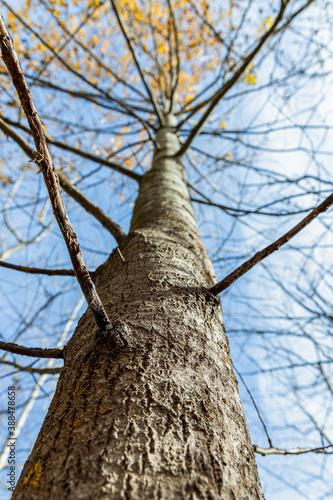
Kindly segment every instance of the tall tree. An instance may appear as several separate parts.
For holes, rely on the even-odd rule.
[[[326,30],[319,35],[307,16],[320,16],[329,5],[312,6],[313,0],[282,0],[270,3],[247,1],[216,2],[185,0],[149,1],[121,0],[101,1],[29,0],[19,9],[1,0],[14,44],[2,22],[1,31],[2,68],[0,78],[3,91],[0,125],[7,145],[1,179],[8,194],[3,209],[7,247],[3,246],[1,266],[35,275],[55,275],[51,293],[39,280],[36,296],[47,295],[45,307],[35,300],[32,321],[18,312],[20,325],[11,337],[5,335],[0,347],[15,355],[63,359],[64,364],[44,423],[18,482],[13,498],[254,498],[263,498],[253,453],[276,454],[331,453],[332,441],[301,395],[296,365],[315,366],[317,374],[305,377],[304,391],[322,384],[333,395],[327,367],[332,362],[324,321],[332,322],[324,292],[331,289],[331,273],[318,254],[321,245],[297,245],[298,255],[305,255],[296,282],[298,295],[279,278],[275,269],[261,264],[272,281],[296,304],[280,316],[261,313],[261,332],[252,322],[253,297],[236,312],[247,316],[247,340],[257,331],[264,341],[255,351],[250,367],[259,371],[284,370],[290,367],[262,363],[266,338],[293,327],[291,333],[300,338],[294,352],[283,338],[269,357],[282,353],[291,366],[295,401],[321,438],[298,446],[276,446],[248,384],[239,373],[268,440],[268,447],[251,444],[239,395],[222,318],[219,294],[291,239],[318,216],[327,230],[323,213],[333,204],[332,183],[316,154],[329,127],[312,123],[313,109],[320,109],[321,102],[286,114],[296,90],[301,96],[307,80],[322,82],[328,66],[321,59],[330,46]],[[63,307],[73,306],[57,276],[66,281],[76,277],[89,307],[63,349],[64,335],[56,343],[39,336],[40,346],[31,349],[15,343],[37,343],[34,333],[40,314],[61,296]],[[87,228],[82,211],[74,217],[73,230],[61,198],[59,182],[64,193],[98,221],[114,239],[116,247],[104,263],[89,275],[74,231],[77,227],[84,254],[99,251],[96,227]],[[300,147],[312,160],[300,173],[272,167],[268,155],[273,136],[292,128]],[[35,247],[37,261],[53,258],[65,259],[60,245],[45,244],[47,234],[51,242],[63,234],[74,270],[51,268],[5,262],[12,252]],[[262,236],[278,215],[290,224],[270,239],[262,252],[244,251],[243,237],[250,242],[254,232]],[[197,219],[206,221],[202,229],[208,229],[215,209],[224,214],[220,233],[204,239],[216,264],[215,271],[199,232]],[[4,355],[1,363],[42,378],[59,370],[49,363],[25,367]],[[110,217],[125,200],[132,209],[126,232]],[[241,251],[231,253],[233,271],[216,281],[215,274],[227,269],[228,244],[236,242]],[[36,172],[42,172],[60,232],[53,228],[41,175]],[[22,211],[19,219],[10,211],[13,199]],[[298,357],[298,350],[304,340],[313,346]],[[318,335],[307,328],[321,317]],[[192,202],[207,210],[196,218]],[[64,320],[56,310],[53,332]],[[313,266],[320,270],[321,279],[313,280]],[[253,98],[261,91],[264,97],[253,106]],[[243,347],[234,361],[242,364]],[[17,198],[23,178],[23,200]],[[12,310],[11,285],[6,289]],[[88,198],[94,188],[97,197],[93,202]],[[255,108],[265,104],[266,116]],[[238,296],[246,299],[249,287]],[[110,252],[111,239],[103,246]],[[272,428],[281,425],[272,418]],[[242,231],[237,223],[246,221]]]

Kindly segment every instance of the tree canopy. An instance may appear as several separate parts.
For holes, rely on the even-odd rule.
[[[156,132],[170,111],[175,116],[192,199],[202,234],[219,282],[262,249],[272,244],[295,226],[332,194],[331,158],[332,154],[332,4],[324,0],[221,1],[195,0],[27,0],[18,2],[0,0],[1,11],[11,35],[25,76],[45,128],[46,137],[59,177],[68,214],[78,237],[87,266],[92,273],[104,261],[127,229],[141,176],[151,168],[152,153],[157,149]],[[330,416],[332,411],[332,210],[321,214],[295,238],[275,244],[278,252],[264,260],[258,256],[255,268],[225,288],[221,296],[227,334],[264,489],[269,498],[279,498],[282,490],[292,498],[330,498],[332,493],[329,481],[333,440]],[[59,230],[56,226],[34,149],[33,139],[6,65],[0,64],[0,169],[2,220],[0,247],[2,314],[0,341],[42,348],[62,348],[84,307]],[[17,415],[21,446],[18,458],[22,463],[36,435],[35,420],[42,420],[62,363],[53,360],[43,361],[41,352],[34,353],[40,360],[31,364],[13,353],[1,354],[2,387],[16,385],[19,389]],[[3,424],[6,428],[7,387],[2,400]],[[6,465],[6,441],[2,439],[1,468]]]

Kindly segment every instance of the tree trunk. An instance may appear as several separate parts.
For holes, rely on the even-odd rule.
[[[118,499],[218,499],[263,499],[249,436],[229,353],[228,341],[223,326],[220,301],[206,290],[214,283],[214,272],[200,237],[190,201],[182,162],[169,157],[180,148],[174,128],[174,117],[169,115],[165,126],[157,132],[153,167],[143,178],[133,215],[131,231],[120,247],[125,263],[116,249],[96,274],[96,286],[109,315],[128,342],[126,348],[98,335],[97,328],[89,311],[84,314],[66,348],[65,367],[60,376],[55,395],[33,449],[20,477],[13,499],[81,500]]]

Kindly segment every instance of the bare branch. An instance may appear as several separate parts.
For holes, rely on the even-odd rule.
[[[249,395],[255,409],[264,429],[268,442],[270,447],[272,447],[272,442],[266,425],[256,402],[249,388],[241,374],[236,368],[234,365],[234,369],[241,380],[245,388]]]
[[[115,162],[108,160],[102,158],[80,150],[74,147],[65,144],[58,141],[56,141],[49,137],[47,137],[47,142],[61,149],[71,152],[75,154],[91,161],[108,167],[122,174],[135,180],[140,183],[142,176],[128,169],[127,169]]]
[[[232,212],[228,215],[237,216],[241,216],[250,214],[263,215],[274,216],[279,217],[283,217],[307,212],[312,209],[312,207],[307,209],[301,209],[293,211],[285,212],[268,212],[264,211],[259,208],[255,210],[240,209],[220,204],[215,203],[211,201],[207,198],[206,200],[202,200],[195,198],[191,197],[191,202],[195,202],[201,204],[215,207],[219,208],[227,213]],[[194,190],[193,186],[190,187]]]
[[[222,292],[257,264],[277,250],[286,243],[304,228],[314,219],[320,214],[326,211],[333,203],[333,193],[322,202],[322,203],[312,210],[310,214],[294,227],[280,238],[262,250],[258,252],[252,257],[240,266],[221,281],[215,285],[209,291],[215,295]]]
[[[75,274],[73,270],[65,269],[45,269],[23,266],[14,264],[1,261],[0,262],[0,267],[8,268],[11,269],[23,272],[30,274],[40,274],[52,276],[75,276]],[[91,271],[90,274],[94,274]]]
[[[53,211],[66,244],[72,263],[77,278],[83,293],[99,327],[100,331],[106,334],[111,333],[114,329],[95,288],[85,264],[81,253],[76,234],[73,229],[70,222],[61,196],[58,177],[54,167],[45,136],[43,124],[38,114],[34,103],[26,82],[11,38],[3,21],[2,16],[0,16],[0,45],[2,52],[2,58],[11,76],[25,113],[35,142],[36,148],[35,160],[39,165],[42,171],[53,209]]]
[[[168,0],[169,13],[171,20],[174,33],[175,44],[176,62],[176,68],[172,78],[171,84],[170,107],[170,112],[173,107],[173,102],[178,83],[179,79],[180,71],[180,61],[179,40],[179,36],[177,28],[176,21],[172,5],[171,0]],[[170,63],[170,67],[172,70],[172,57]],[[171,45],[170,47],[170,56],[171,54]],[[171,43],[171,35],[170,37],[170,45]]]
[[[114,237],[119,245],[126,235],[126,234],[121,227],[102,211],[99,207],[94,204],[73,185],[69,181],[63,173],[59,172],[58,173],[61,187],[65,190],[64,191],[79,203],[84,209],[95,217]]]
[[[145,87],[150,98],[152,104],[159,119],[162,125],[164,121],[163,115],[153,95],[144,75],[136,55],[135,49],[130,36],[128,35],[126,27],[118,11],[114,0],[110,0],[117,19],[118,23],[126,41],[136,66],[140,75],[142,81]]]
[[[103,68],[106,72],[110,73],[114,79],[130,89],[133,92],[138,94],[142,99],[147,100],[143,93],[139,90],[133,85],[132,85],[113,70],[110,66],[105,64],[100,57],[97,57],[87,44],[82,43],[76,36],[78,32],[78,28],[77,27],[73,33],[66,27],[65,23],[61,22],[58,17],[57,17],[53,8],[48,7],[48,3],[44,0],[41,1],[47,11],[51,14],[54,20],[59,27],[61,29],[79,46],[87,53],[92,57],[99,67]]]
[[[211,100],[211,102],[207,109],[203,114],[201,118],[193,128],[188,138],[175,156],[182,156],[188,149],[191,145],[194,139],[198,134],[213,110],[224,96],[238,81],[250,63],[259,52],[270,36],[273,34],[281,20],[288,3],[288,1],[281,1],[281,5],[280,10],[271,28],[260,38],[259,42],[249,55],[243,58],[243,62],[233,75],[216,93]]]
[[[272,455],[298,455],[308,453],[333,454],[333,446],[329,445],[324,447],[314,448],[305,448],[283,449],[273,447],[267,448],[262,448],[256,445],[253,445],[253,451],[263,456]],[[331,448],[331,450],[328,449]]]
[[[15,362],[5,361],[7,360],[0,359],[0,364],[4,364],[15,368],[20,371],[23,371],[35,374],[58,374],[62,371],[62,367],[50,368],[35,368],[34,369],[32,365],[27,366],[23,366]]]
[[[63,173],[57,171],[61,187],[84,208],[87,212],[91,214],[113,235],[118,244],[119,244],[126,235],[122,228],[103,212],[99,207],[94,204],[73,185],[70,182]],[[35,157],[35,152],[23,138],[18,134],[0,117],[0,128],[6,135],[11,137],[33,161]]]
[[[58,349],[56,348],[52,349],[48,349],[28,347],[17,345],[17,344],[0,341],[0,349],[16,354],[40,358],[49,358],[62,359],[64,358],[64,354],[62,349]]]
[[[49,144],[77,155],[96,163],[106,166],[110,168],[139,182],[140,182],[142,176],[123,167],[119,164],[82,151],[76,148],[63,143],[59,141],[54,140],[50,137],[46,136],[46,139]],[[4,122],[15,127],[19,128],[27,133],[31,134],[30,129],[19,123],[2,116],[0,118],[1,122],[1,128],[5,133],[11,137],[18,143],[18,142],[10,130],[10,129],[5,130],[3,123]],[[18,134],[15,136],[21,138],[22,142],[22,149],[24,149],[23,146],[24,141]]]

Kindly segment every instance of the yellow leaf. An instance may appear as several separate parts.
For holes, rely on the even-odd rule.
[[[9,177],[0,175],[0,180],[2,183],[7,184],[11,183],[11,179]]]
[[[14,15],[10,12],[8,12],[8,17],[7,19],[8,25],[12,33],[15,33],[15,23],[16,19]]]
[[[274,17],[272,16],[271,16],[267,17],[267,18],[263,20],[262,24],[264,24],[262,25],[268,28],[266,29],[270,29],[272,26],[274,22]]]
[[[251,83],[252,85],[256,85],[256,75],[246,74],[245,78],[245,82],[247,83]]]

